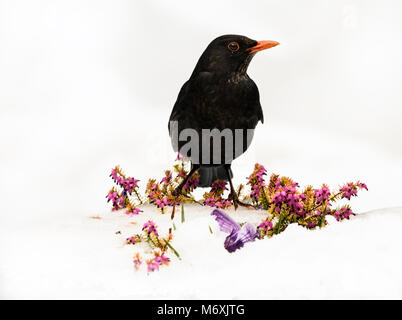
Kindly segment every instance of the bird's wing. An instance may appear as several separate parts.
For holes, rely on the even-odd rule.
[[[220,230],[227,233],[231,233],[236,232],[240,230],[240,225],[236,223],[233,219],[223,212],[217,209],[216,209],[210,214],[214,216],[220,227]]]
[[[186,95],[188,89],[189,83],[189,81],[188,81],[186,82],[185,82],[180,91],[177,98],[174,106],[171,113],[168,124],[169,132],[170,134],[170,121],[178,120],[180,112],[182,111],[181,109],[183,108],[183,104],[182,102]]]
[[[264,123],[264,119],[263,112],[260,102],[258,101],[257,109],[258,115],[258,120],[262,121],[260,122],[263,123]]]
[[[258,88],[254,81],[250,78],[249,78],[251,86],[251,90],[252,94],[251,95],[253,98],[253,102],[255,112],[257,116],[257,122],[260,121],[262,122],[260,123],[264,123],[264,119],[263,112],[260,102],[260,97]]]

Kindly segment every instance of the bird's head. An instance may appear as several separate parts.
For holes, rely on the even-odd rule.
[[[245,73],[252,58],[258,51],[264,50],[278,45],[279,43],[275,41],[257,41],[241,35],[224,35],[213,40],[208,46],[200,58],[194,71],[196,73],[205,71],[223,74],[228,73]]]

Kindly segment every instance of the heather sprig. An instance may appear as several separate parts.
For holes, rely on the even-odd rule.
[[[143,241],[143,237],[142,239],[141,235],[133,235],[135,236],[128,237],[126,240],[126,244],[134,244],[139,243]]]
[[[139,253],[138,252],[134,255],[133,260],[134,266],[137,271],[140,267],[142,263],[142,259]]]
[[[149,237],[153,232],[157,237],[158,235],[157,227],[153,221],[150,220],[144,224],[142,229]]]
[[[333,210],[333,211],[328,214],[330,214],[335,217],[337,221],[340,221],[344,219],[350,219],[348,218],[352,215],[355,215],[351,209],[350,206],[344,206],[339,209]]]
[[[177,161],[179,162],[173,166],[173,171],[165,171],[165,175],[158,184],[155,179],[149,179],[147,184],[145,193],[148,197],[149,203],[154,205],[159,209],[161,213],[165,213],[168,207],[172,207],[172,219],[174,215],[175,207],[184,203],[192,203],[196,202],[191,193],[197,186],[199,183],[199,174],[195,173],[184,185],[182,194],[177,196],[172,194],[173,192],[186,176],[188,172],[185,170],[183,161]]]
[[[138,184],[139,180],[131,177],[126,177],[118,165],[114,168],[113,168],[110,175],[118,187],[119,187],[123,190],[120,191],[115,187],[112,188],[107,195],[107,202],[112,201],[112,210],[115,211],[122,209],[126,209],[125,213],[130,216],[136,215],[143,211],[136,207],[144,203],[142,198],[139,194],[138,189]],[[129,196],[132,196],[130,200]]]
[[[148,274],[150,272],[152,272],[160,269],[158,268],[163,265],[169,265],[170,261],[170,259],[164,255],[164,252],[161,252],[157,250],[154,250],[154,256],[152,259],[146,260]]]
[[[204,193],[203,197],[204,199],[204,204],[211,207],[219,208],[223,209],[228,208],[233,204],[227,199],[223,199],[223,195],[226,190],[228,190],[226,181],[220,180],[216,180],[216,181],[212,183],[211,188],[209,192]]]
[[[249,195],[249,196],[255,204],[256,203],[263,201],[262,197],[265,196],[264,193],[264,189],[265,185],[264,176],[266,175],[266,171],[265,167],[257,163],[255,165],[253,173],[247,178],[248,180],[247,184],[250,185],[251,191]]]
[[[120,210],[121,209],[125,208],[126,203],[127,199],[126,197],[122,196],[120,192],[119,192],[113,187],[108,193],[106,197],[107,198],[107,202],[112,202],[112,211]]]
[[[295,223],[308,229],[314,229],[324,227],[328,223],[326,219],[328,215],[333,217],[338,221],[346,220],[355,214],[349,205],[335,206],[337,202],[344,199],[349,200],[357,195],[359,190],[368,190],[367,185],[359,181],[355,182],[348,182],[333,191],[326,183],[317,188],[310,186],[301,189],[298,183],[287,177],[271,174],[269,181],[265,182],[267,171],[263,166],[257,163],[247,181],[249,191],[241,184],[237,190],[237,196],[245,203],[252,203],[254,208],[266,210],[266,218],[256,226],[257,238],[271,237],[284,231],[289,224]],[[196,172],[183,187],[181,195],[175,195],[174,191],[181,183],[188,173],[185,160],[179,159],[175,164],[172,170],[166,170],[161,180],[149,179],[145,189],[145,195],[141,196],[139,191],[138,180],[131,177],[126,177],[118,166],[113,169],[110,175],[116,184],[107,194],[107,201],[112,203],[112,212],[123,209],[127,215],[134,216],[143,211],[138,207],[145,204],[153,204],[162,214],[169,208],[173,209],[171,217],[173,220],[176,207],[181,205],[182,217],[184,223],[183,204],[188,203],[196,203],[211,207],[224,209],[231,208],[233,199],[231,195],[227,198],[223,196],[228,190],[227,182],[220,180],[215,181],[208,192],[204,192],[202,200],[196,200],[192,193],[199,184],[199,176]],[[142,227],[142,234],[137,234],[126,239],[126,244],[134,245],[140,242],[146,242],[155,251],[152,258],[145,260],[148,272],[158,271],[161,265],[168,265],[170,260],[166,255],[169,249],[180,259],[179,254],[170,243],[173,235],[170,228],[167,237],[161,237],[157,225],[149,219]],[[134,266],[137,270],[143,261],[138,252],[133,259]]]
[[[176,250],[173,248],[169,242],[173,239],[173,234],[169,231],[167,237],[161,237],[158,232],[156,224],[150,220],[144,224],[142,228],[143,234],[137,234],[126,239],[126,244],[130,245],[134,245],[141,242],[147,244],[153,251],[153,256],[145,261],[146,263],[148,272],[157,271],[161,265],[168,265],[171,259],[166,256],[166,254],[169,248],[180,260],[180,257]],[[134,255],[133,262],[134,266],[136,270],[139,270],[143,260],[138,252]]]
[[[266,236],[270,237],[285,230],[288,225],[292,223],[296,223],[309,229],[313,229],[327,225],[326,216],[330,215],[336,218],[337,222],[348,218],[354,214],[349,205],[336,209],[332,209],[332,205],[343,198],[350,200],[351,197],[357,195],[358,190],[367,188],[366,184],[359,182],[354,183],[350,182],[340,187],[336,192],[331,192],[328,186],[324,183],[320,189],[314,189],[310,186],[301,191],[298,183],[289,178],[276,175],[272,175],[268,186],[263,190],[269,203],[267,210],[268,210],[267,218],[257,227],[260,238]],[[258,198],[261,205],[265,204],[265,199]]]
[[[117,167],[113,168],[110,175],[116,184],[123,188],[123,194],[127,194],[130,195],[134,192],[140,204],[143,204],[143,202],[137,191],[138,185],[139,180],[136,179],[132,177],[126,177],[123,173],[119,166],[115,166]]]

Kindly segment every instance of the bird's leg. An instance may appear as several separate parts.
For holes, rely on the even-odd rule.
[[[253,207],[252,205],[244,203],[239,200],[236,192],[233,185],[230,175],[230,164],[226,165],[225,164],[225,168],[230,186],[231,191],[229,197],[230,200],[232,200],[236,211],[239,205],[241,206],[248,207],[248,208]]]
[[[180,184],[172,193],[172,195],[177,196],[181,194],[182,194],[182,189],[187,182],[192,176],[199,168],[201,166],[197,165],[192,165],[192,167],[190,171],[184,179]]]

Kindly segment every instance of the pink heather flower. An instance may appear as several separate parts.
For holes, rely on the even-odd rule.
[[[282,186],[278,178],[277,185],[280,189],[276,192],[272,200],[275,205],[275,211],[279,213],[281,209],[284,204],[288,206],[291,214],[296,214],[300,216],[305,214],[304,205],[303,207],[302,201],[306,198],[298,194],[296,189],[297,183],[292,183],[292,185],[288,187],[289,186]]]
[[[346,183],[348,184],[344,186],[339,190],[343,192],[341,198],[347,198],[349,201],[352,196],[356,196],[357,194],[357,190],[356,186],[352,183]]]
[[[130,209],[127,209],[125,213],[131,217],[134,215],[138,215],[140,212],[144,212],[138,208],[133,208],[135,209],[128,208]]]
[[[257,163],[258,164],[255,164],[254,172],[248,177],[248,180],[247,185],[248,183],[251,187],[251,191],[250,196],[255,202],[258,202],[260,196],[262,191],[265,186],[264,177],[265,174],[266,176],[266,169],[261,165]]]
[[[118,197],[118,195],[116,191],[111,190],[108,194],[107,197],[108,201],[106,202],[112,201],[113,203],[117,201]]]
[[[138,187],[138,180],[131,177],[125,178],[115,169],[112,169],[110,176],[112,177],[114,181],[124,189],[124,192],[122,193],[126,194],[127,193],[131,195],[134,189]]]
[[[153,260],[155,259],[150,259],[152,260],[147,261],[147,269],[148,273],[151,272],[152,272],[156,270],[160,270],[159,269],[160,264],[157,262]]]
[[[348,207],[343,207],[339,210],[335,210],[335,212],[333,214],[337,221],[340,221],[344,219],[349,219],[351,215],[355,215],[352,210]]]
[[[107,202],[112,201],[112,211],[117,211],[115,210],[123,209],[125,206],[125,200],[126,200],[125,196],[121,195],[113,189],[108,193],[107,198]]]
[[[205,201],[206,205],[212,207],[216,206],[215,205],[215,202],[213,198],[207,198]]]
[[[208,206],[212,207],[221,208],[226,206],[230,206],[231,204],[232,203],[228,200],[220,199],[215,199],[211,197],[212,198],[209,198],[205,199],[205,204]]]
[[[156,201],[155,202],[158,207],[163,208],[164,208],[164,207],[169,205],[169,203],[166,197],[161,198],[163,199],[156,199]]]
[[[316,227],[318,223],[317,221],[312,221],[314,222],[309,222],[307,226],[307,228],[312,229]]]
[[[263,221],[259,226],[258,224],[258,229],[263,229],[265,232],[272,229],[273,227],[272,223],[270,221],[266,220],[267,221]]]
[[[135,238],[136,237],[132,236],[128,238],[127,237],[126,242],[128,244],[135,244],[136,242]]]
[[[110,176],[115,180],[117,180],[117,173],[115,169],[112,169]]]
[[[222,181],[217,181],[212,183],[211,188],[211,192],[214,192],[223,190],[227,190],[226,183],[227,182],[220,180]]]
[[[146,232],[149,236],[152,232],[153,233],[157,236],[158,236],[157,228],[154,222],[150,220],[144,224],[142,230]]]
[[[367,185],[364,183],[358,182],[357,185],[362,189],[366,189],[368,191]]]
[[[124,207],[125,202],[125,198],[122,196],[120,196],[117,200],[117,202],[120,207]]]
[[[276,204],[280,204],[286,200],[286,192],[282,190],[283,191],[277,191],[277,192],[274,197],[272,201],[272,202]]]
[[[165,254],[157,251],[154,251],[154,253],[155,257],[151,259],[146,261],[146,262],[148,266],[148,272],[152,272],[156,270],[159,270],[159,267],[162,265],[168,265],[170,261],[170,259],[164,255]]]
[[[133,260],[134,266],[137,271],[142,263],[142,260],[139,253],[138,252],[134,255]]]
[[[125,180],[123,178],[123,180],[122,184],[125,191],[131,195],[134,189],[138,187],[138,184],[139,180],[130,177]]]
[[[137,270],[138,269],[142,263],[142,261],[136,260],[135,259],[133,260],[134,266]]]
[[[154,261],[160,265],[164,264],[167,265],[170,261],[170,259],[164,255],[163,254],[159,256],[155,256]]]
[[[185,177],[186,176],[186,172],[184,170],[180,170],[177,175],[177,177]]]
[[[193,190],[197,187],[199,183],[199,179],[192,179],[190,178],[186,183],[184,186],[184,190],[187,192]]]
[[[227,200],[221,200],[223,201],[218,201],[215,203],[215,207],[220,208],[224,207],[225,206],[231,205],[231,202]]]
[[[181,160],[185,158],[179,153],[178,152],[176,160]]]
[[[170,172],[168,175],[164,177],[161,181],[161,183],[169,183],[172,177],[172,175]]]
[[[322,203],[327,200],[329,199],[330,195],[331,194],[329,188],[325,186],[324,186],[320,189],[315,189],[314,192],[315,192],[314,196],[317,200],[318,203]]]

